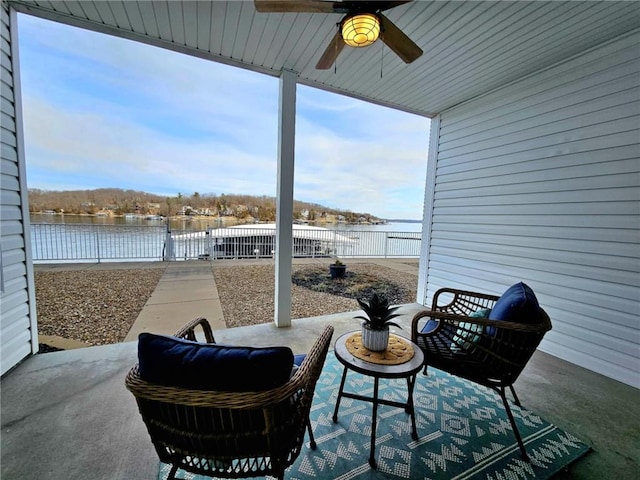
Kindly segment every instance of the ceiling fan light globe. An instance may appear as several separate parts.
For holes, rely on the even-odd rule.
[[[380,20],[376,15],[367,13],[353,15],[346,18],[342,23],[341,31],[344,42],[348,45],[354,47],[365,47],[371,45],[378,39],[380,32]]]

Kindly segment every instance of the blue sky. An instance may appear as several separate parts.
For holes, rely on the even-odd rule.
[[[27,175],[28,187],[50,190],[88,189],[106,187],[138,190],[165,195],[218,194],[243,194],[276,196],[278,79],[153,47],[20,14],[19,31]],[[428,119],[298,85],[296,134],[295,199],[356,212],[366,212],[385,218],[420,219],[422,214],[429,128]]]

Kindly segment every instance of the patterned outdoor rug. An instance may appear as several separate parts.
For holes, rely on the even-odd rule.
[[[330,351],[317,387],[311,413],[311,421],[318,447],[312,451],[307,441],[297,461],[286,471],[287,480],[320,479],[461,479],[472,478],[495,479],[547,479],[589,451],[589,447],[573,436],[548,423],[533,413],[512,404],[512,409],[532,463],[523,461],[500,397],[490,390],[431,368],[428,376],[418,375],[414,394],[418,440],[412,441],[410,419],[402,408],[379,405],[376,450],[377,470],[372,470],[368,463],[370,443],[372,403],[342,398],[337,423],[333,424],[332,417],[343,368]],[[406,381],[381,379],[379,397],[399,401],[406,401]],[[371,396],[373,389],[373,379],[349,371],[345,390]],[[193,480],[208,479],[179,470],[178,477]],[[160,464],[159,480],[166,480],[170,467]]]

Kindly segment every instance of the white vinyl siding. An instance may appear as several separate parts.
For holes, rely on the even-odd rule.
[[[428,263],[425,304],[439,287],[449,286],[498,294],[515,282],[523,281],[532,287],[552,319],[553,330],[547,334],[540,348],[549,353],[628,384],[640,387],[640,36],[637,32],[439,114],[438,137],[432,198],[428,199],[430,236],[425,252]]]
[[[1,29],[0,116],[0,141],[1,145],[0,182],[0,227],[1,269],[0,286],[1,294],[0,336],[1,374],[5,373],[23,359],[37,350],[37,339],[33,309],[33,274],[28,247],[28,219],[24,219],[25,211],[26,191],[24,187],[24,166],[19,163],[21,135],[19,123],[17,119],[20,109],[15,53],[18,45],[12,45],[12,23],[7,5],[2,2],[0,22]]]

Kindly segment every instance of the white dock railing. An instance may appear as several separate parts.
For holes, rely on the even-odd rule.
[[[275,254],[275,236],[273,230],[256,226],[230,229],[210,229],[205,232],[168,231],[166,226],[147,226],[35,223],[31,225],[31,240],[33,261],[38,263],[61,262],[157,261],[162,260],[221,259],[270,258]],[[336,256],[343,258],[364,257],[381,258],[420,257],[421,232],[396,232],[353,230],[332,230],[316,229],[308,231],[302,229],[294,231],[292,256],[313,258]]]

